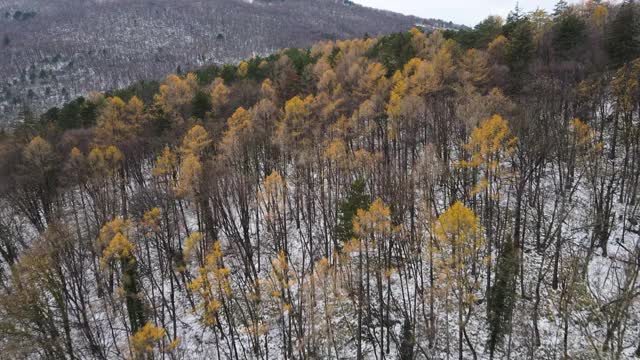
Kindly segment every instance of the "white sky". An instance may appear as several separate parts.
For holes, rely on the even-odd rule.
[[[490,15],[499,15],[505,18],[509,12],[516,6],[516,0],[402,0],[354,0],[354,2],[370,7],[389,10],[409,15],[413,15],[425,18],[435,18],[460,24],[471,26],[476,24],[485,18]],[[534,10],[539,7],[551,12],[558,0],[521,0],[519,3],[520,8],[526,11]],[[571,3],[576,1],[567,1]]]

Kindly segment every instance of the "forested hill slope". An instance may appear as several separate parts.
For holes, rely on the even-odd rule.
[[[25,107],[36,112],[62,103],[93,90],[106,90],[125,86],[137,80],[158,78],[178,68],[189,69],[205,64],[234,62],[255,54],[266,54],[285,47],[303,47],[323,39],[341,39],[404,31],[419,23],[427,28],[453,26],[442,21],[421,19],[363,7],[347,1],[323,0],[246,1],[238,0],[153,0],[5,0],[0,2],[0,124],[15,119]]]
[[[145,83],[107,94],[93,93],[0,135],[0,358],[23,359],[629,359],[640,354],[640,8],[634,3],[567,6],[561,2],[554,14],[513,12],[505,21],[490,17],[471,30],[423,32],[417,29],[375,38],[318,42],[309,49],[288,49],[228,66],[203,68],[193,73],[166,76],[159,84]]]

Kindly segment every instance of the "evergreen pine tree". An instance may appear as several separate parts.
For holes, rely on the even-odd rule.
[[[607,50],[614,66],[619,66],[640,57],[640,20],[637,7],[634,0],[630,0],[624,2],[620,7],[616,16],[612,22],[607,35]]]
[[[415,338],[412,327],[411,321],[405,317],[402,328],[401,340],[399,352],[399,360],[412,360],[414,352]]]
[[[568,52],[573,49],[580,47],[585,42],[587,33],[587,27],[585,21],[576,14],[570,12],[566,12],[558,18],[554,27],[553,42],[553,47],[556,52],[563,56],[567,56]]]
[[[351,187],[346,197],[339,205],[338,223],[335,230],[337,240],[339,245],[343,242],[347,241],[354,237],[353,226],[353,219],[356,214],[358,209],[367,209],[371,202],[369,195],[366,192],[366,183],[364,179],[359,178],[351,184]]]
[[[192,115],[200,119],[204,119],[206,113],[212,110],[212,103],[210,97],[205,92],[201,91],[197,91],[192,102]]]
[[[561,0],[557,2],[554,8],[553,16],[556,17],[561,16],[567,11],[568,7],[568,3],[564,0]]]
[[[501,342],[503,337],[507,331],[511,318],[512,311],[515,303],[516,295],[515,289],[518,266],[518,254],[512,240],[508,239],[504,245],[503,250],[498,259],[495,281],[492,287],[488,304],[488,312],[489,334],[488,345],[490,353],[490,357],[492,360],[496,348]]]

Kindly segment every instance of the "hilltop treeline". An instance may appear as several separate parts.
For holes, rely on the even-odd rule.
[[[4,357],[53,359],[162,358],[302,359],[307,358],[625,358],[640,354],[639,305],[640,215],[638,205],[640,170],[640,41],[639,7],[633,2],[614,5],[593,1],[577,7],[559,3],[553,13],[512,11],[506,20],[491,16],[471,30],[424,32],[417,29],[382,37],[318,43],[309,49],[287,49],[268,57],[166,77],[162,82],[142,82],[126,89],[77,99],[3,135],[0,144],[0,347]]]
[[[158,79],[177,69],[193,69],[207,64],[236,62],[254,54],[269,54],[286,47],[305,47],[321,40],[333,40],[406,31],[416,24],[429,28],[459,28],[454,24],[435,19],[423,19],[364,7],[348,1],[324,0],[287,0],[265,1],[227,0],[206,1],[186,0],[178,2],[170,0],[91,1],[81,0],[58,0],[53,4],[47,0],[5,0],[0,5],[0,99],[1,127],[11,127],[20,122],[30,110],[39,114],[51,106],[58,106],[92,90],[102,91],[126,86],[142,79]]]

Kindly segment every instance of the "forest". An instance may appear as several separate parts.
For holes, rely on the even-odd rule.
[[[640,6],[631,0],[616,4],[594,0],[572,6],[561,0],[552,12],[512,10],[506,20],[493,15],[472,28],[456,30],[413,30],[389,35],[319,42],[306,49],[290,48],[230,65],[215,65],[77,99],[0,133],[0,359],[628,359],[640,356]]]
[[[458,28],[454,24],[434,19],[425,19],[364,7],[346,0],[179,0],[1,0],[0,8],[0,127],[11,126],[34,114],[38,115],[50,107],[59,106],[91,91],[103,91],[125,87],[139,80],[159,79],[171,72],[190,71],[205,65],[235,63],[250,56],[270,54],[287,47],[307,47],[318,41],[361,37],[368,33],[373,36],[405,31],[416,25],[426,28]]]

